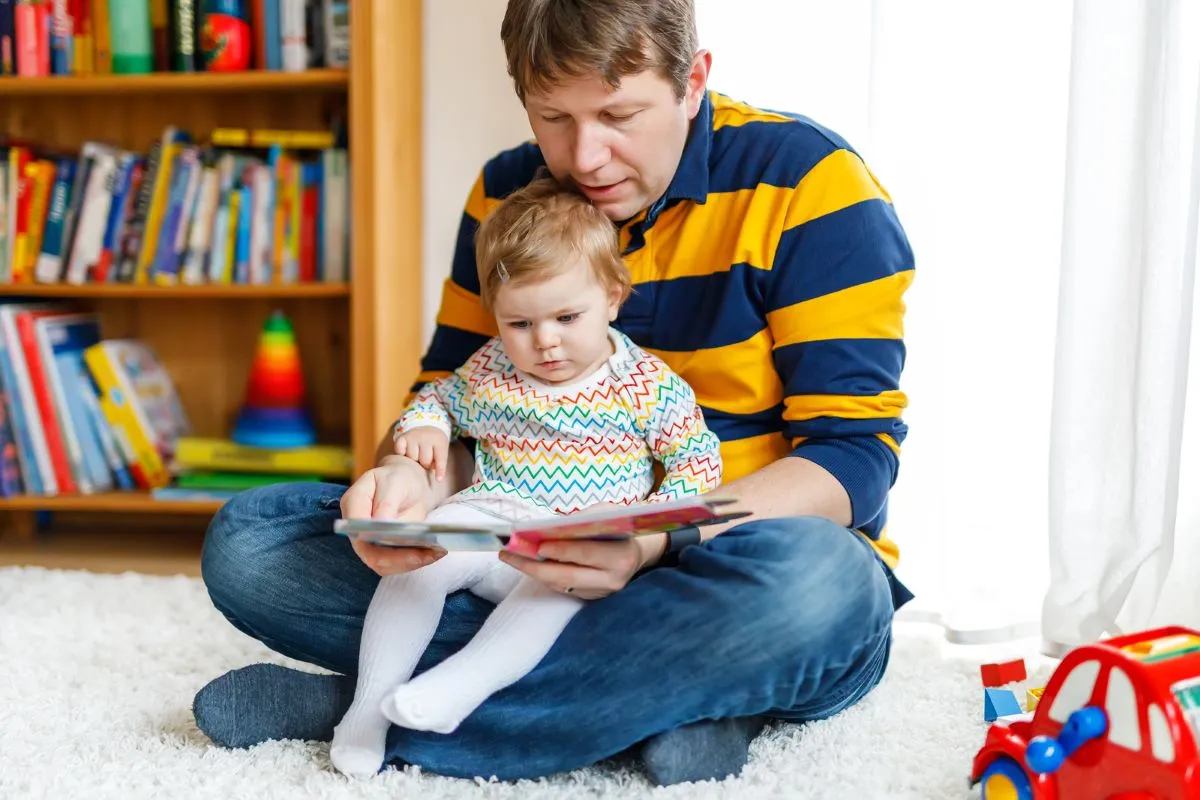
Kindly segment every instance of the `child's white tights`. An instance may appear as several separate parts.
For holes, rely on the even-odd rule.
[[[380,581],[366,615],[361,642],[355,699],[334,731],[330,754],[334,767],[349,775],[374,775],[382,766],[389,721],[410,729],[450,733],[490,695],[517,681],[536,666],[583,603],[577,599],[558,593],[500,561],[496,552],[452,552],[436,562],[412,572],[385,577]],[[446,595],[464,589],[498,604],[482,627],[463,649],[416,678],[409,678],[440,622]],[[495,517],[468,505],[452,502],[436,509],[427,516],[430,521],[468,525],[495,521]]]

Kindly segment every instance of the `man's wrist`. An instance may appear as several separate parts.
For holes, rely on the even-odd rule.
[[[660,562],[666,553],[669,542],[667,533],[658,533],[652,535],[637,537],[636,541],[641,552],[640,558],[641,562],[639,571],[654,566]]]

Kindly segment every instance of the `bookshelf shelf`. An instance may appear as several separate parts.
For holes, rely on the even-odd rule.
[[[54,511],[147,513],[212,515],[224,504],[219,501],[157,500],[145,492],[111,492],[88,495],[22,496],[0,499],[0,511]]]
[[[342,69],[315,69],[302,72],[252,71],[232,73],[155,73],[140,75],[118,75],[30,77],[0,77],[0,97],[25,96],[132,94],[226,93],[247,92],[281,92],[322,90],[345,91],[349,85],[349,71]]]
[[[341,283],[322,283],[287,285],[229,285],[171,286],[120,284],[78,285],[34,284],[0,284],[0,297],[9,296],[52,298],[128,299],[270,299],[344,298],[350,295],[350,285]]]

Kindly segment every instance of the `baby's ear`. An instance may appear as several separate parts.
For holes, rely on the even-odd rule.
[[[609,289],[608,294],[608,318],[610,322],[615,321],[619,313],[621,302],[622,293],[620,287],[614,287]]]

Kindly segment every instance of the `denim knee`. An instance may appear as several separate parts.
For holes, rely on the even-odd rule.
[[[213,601],[222,610],[262,579],[269,580],[271,575],[278,574],[271,564],[272,553],[303,536],[329,532],[344,486],[316,483],[285,483],[253,488],[240,492],[225,503],[210,522],[204,540],[201,558],[201,575]]]
[[[831,642],[846,638],[875,638],[890,628],[893,608],[885,570],[869,544],[856,533],[821,517],[792,517],[757,521],[736,527],[699,548],[690,548],[683,555],[689,569],[704,571],[708,559],[720,562],[723,571],[733,567],[746,585],[738,600],[749,605],[763,630],[762,641],[800,650],[828,647]]]

